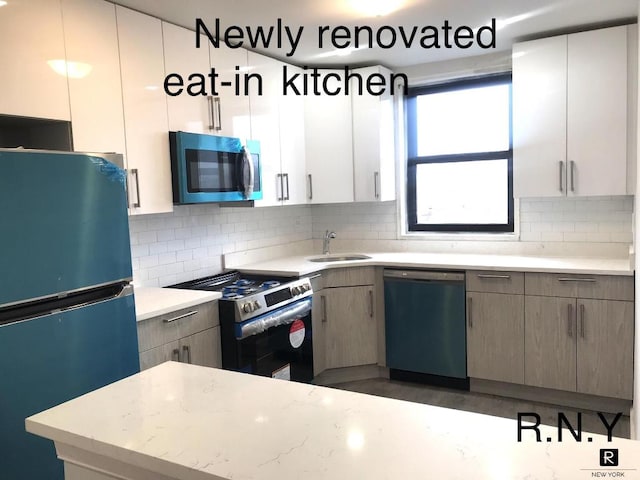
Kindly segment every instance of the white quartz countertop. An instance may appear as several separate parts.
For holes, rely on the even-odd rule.
[[[151,472],[146,478],[172,478],[186,480],[226,479],[303,479],[307,480],[326,479],[472,479],[477,480],[556,479],[587,480],[599,471],[604,478],[621,471],[626,479],[640,479],[640,442],[613,437],[610,443],[605,436],[583,432],[582,441],[577,443],[566,428],[560,443],[557,428],[540,427],[542,441],[537,443],[534,431],[524,430],[521,443],[517,441],[517,421],[508,419],[233,372],[172,362],[168,362],[30,417],[26,421],[27,431],[56,441],[57,446],[91,452],[94,459],[107,458]],[[618,448],[619,466],[607,469],[599,466],[600,448]]]
[[[218,292],[214,292],[194,290],[188,290],[169,288],[143,287],[136,287],[134,290],[136,317],[137,321],[145,320],[160,315],[184,308],[219,299],[222,295]]]
[[[245,264],[234,268],[246,273],[292,276],[301,276],[332,268],[342,268],[352,266],[377,266],[403,268],[423,268],[467,270],[498,270],[582,274],[633,275],[633,270],[629,259],[530,256],[445,253],[412,253],[406,252],[378,253],[356,252],[360,254],[364,253],[372,258],[363,260],[320,263],[309,260],[323,255],[314,255],[283,257],[261,262]]]

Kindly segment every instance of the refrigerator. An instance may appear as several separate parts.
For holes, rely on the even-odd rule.
[[[138,372],[139,366],[128,221],[125,171],[110,160],[118,157],[31,150],[0,149],[0,477],[5,480],[60,480],[64,478],[62,462],[57,459],[53,442],[27,433],[24,422],[26,417]]]

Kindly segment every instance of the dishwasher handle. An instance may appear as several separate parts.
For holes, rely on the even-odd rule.
[[[416,270],[397,270],[385,269],[383,274],[384,278],[398,279],[403,280],[416,280],[433,281],[456,282],[464,282],[465,278],[465,274],[461,272],[426,271]]]

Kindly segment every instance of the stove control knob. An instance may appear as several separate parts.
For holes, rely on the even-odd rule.
[[[246,313],[251,313],[253,310],[253,304],[251,303],[245,303],[242,307],[243,312]]]
[[[301,285],[301,288],[302,292],[305,292],[310,290],[310,286],[308,284],[305,284]]]
[[[256,301],[253,302],[253,311],[256,311],[261,308],[260,302],[256,300]]]

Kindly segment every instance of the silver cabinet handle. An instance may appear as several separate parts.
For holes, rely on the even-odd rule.
[[[374,304],[373,291],[371,290],[368,291],[369,297],[369,306],[370,310],[369,312],[370,318],[373,318],[374,316]]]
[[[308,199],[311,200],[313,199],[313,190],[312,175],[310,174],[308,174],[309,192]]]
[[[510,279],[511,275],[488,274],[477,274],[477,277],[483,279]]]
[[[217,125],[215,128],[216,131],[221,131],[222,129],[221,108],[221,101],[220,97],[215,97],[213,100],[214,104],[216,108],[215,108],[217,115]]]
[[[191,358],[190,349],[189,345],[184,345],[182,348],[184,353],[186,353],[186,357],[188,365],[189,364],[191,364]]]
[[[570,186],[571,192],[575,192],[574,179],[575,163],[572,159],[572,161],[570,161]]]
[[[173,349],[172,354],[172,360],[178,361],[179,363],[180,359],[180,353],[178,349],[176,348],[177,349]]]
[[[222,131],[221,114],[221,102],[219,97],[208,96],[207,100],[209,104],[209,113],[210,121],[209,130]]]
[[[572,304],[568,304],[568,310],[567,314],[568,322],[568,335],[571,339],[573,336],[573,308]]]
[[[563,161],[559,161],[559,188],[560,192],[563,192],[564,191],[563,184],[564,183],[563,180],[564,162]]]
[[[558,281],[563,282],[580,282],[595,283],[597,280],[595,278],[581,277],[574,277],[576,278],[568,277],[562,277],[558,278]]]
[[[141,205],[140,197],[139,180],[139,170],[136,168],[134,168],[130,170],[131,175],[135,178],[136,198],[136,202],[135,202],[130,206],[133,208],[139,208]]]
[[[585,338],[585,308],[584,304],[580,304],[580,330],[581,330],[580,334],[581,338]]]
[[[379,185],[379,173],[380,172],[376,171],[374,173],[374,196],[376,199],[380,198]]]
[[[289,177],[288,173],[285,173],[282,175],[285,181],[286,189],[286,193],[284,196],[283,200],[287,201],[290,200],[289,189]]]
[[[276,174],[276,183],[277,199],[279,201],[283,200],[283,189],[284,191],[282,174]],[[278,190],[278,185],[279,187],[279,193]]]
[[[473,328],[472,311],[472,297],[468,297],[468,324],[469,328]]]
[[[207,96],[207,100],[209,108],[209,118],[210,122],[208,128],[210,130],[214,130],[216,129],[215,122],[215,116],[213,98],[212,96]]]
[[[321,299],[322,313],[322,323],[326,323],[327,321],[327,311],[326,298],[323,294],[320,298]]]
[[[166,323],[170,323],[196,314],[199,312],[196,310],[192,311],[190,311],[184,314],[168,319],[164,319],[163,322]]]

